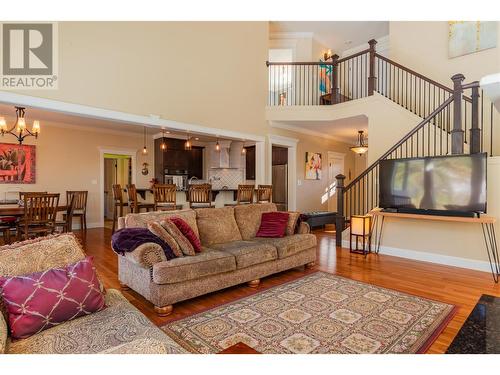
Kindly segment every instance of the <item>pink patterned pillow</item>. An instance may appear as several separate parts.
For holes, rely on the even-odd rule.
[[[260,227],[255,237],[260,237],[277,238],[284,237],[287,227],[289,216],[288,212],[279,212],[268,212],[262,213]]]
[[[188,240],[191,244],[196,252],[201,252],[202,250],[201,244],[200,240],[191,227],[186,221],[181,218],[177,217],[173,217],[169,219],[177,226],[177,227],[181,232]]]
[[[13,338],[26,338],[46,329],[72,319],[99,311],[106,307],[100,284],[91,257],[87,257],[80,261],[62,268],[55,268],[22,276],[0,277],[0,288],[3,300],[7,309],[9,326]]]

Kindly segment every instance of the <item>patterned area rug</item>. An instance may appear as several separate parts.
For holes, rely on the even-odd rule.
[[[163,327],[164,331],[182,346],[194,353],[216,353],[241,341],[262,353],[416,353],[425,351],[454,315],[454,306],[355,281],[323,272],[317,272],[294,281],[272,288],[193,316],[172,322]]]

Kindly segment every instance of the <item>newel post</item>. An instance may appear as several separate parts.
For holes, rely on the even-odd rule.
[[[347,176],[340,174],[336,176],[337,210],[336,220],[335,224],[336,232],[336,246],[341,248],[342,244],[342,233],[345,226],[344,207],[344,181]]]
[[[465,78],[463,74],[456,74],[450,78],[453,80],[453,127],[451,131],[451,154],[464,154],[464,131],[462,128],[462,100],[463,92],[462,83]]]
[[[336,104],[338,99],[339,92],[338,77],[338,63],[339,55],[336,54],[331,57],[332,59],[332,69],[331,90],[331,99],[330,104]]]
[[[375,65],[375,57],[376,51],[375,47],[377,43],[378,42],[374,39],[370,39],[372,40],[368,41],[369,47],[369,66],[368,87],[368,94],[369,96],[373,95],[376,86]]]
[[[472,99],[471,127],[470,132],[470,154],[481,153],[481,130],[479,127],[479,82],[477,85],[473,86],[472,89],[471,99]]]

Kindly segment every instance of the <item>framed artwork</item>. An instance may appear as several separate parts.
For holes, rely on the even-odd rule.
[[[321,180],[322,174],[322,158],[321,153],[310,152],[306,152],[305,169],[305,180]]]
[[[34,184],[36,181],[36,173],[35,167],[36,153],[34,145],[21,145],[4,143],[0,143],[0,184]]]
[[[452,58],[472,53],[491,48],[495,48],[497,44],[497,21],[449,21],[449,58]]]

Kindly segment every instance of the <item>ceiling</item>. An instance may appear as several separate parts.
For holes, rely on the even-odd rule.
[[[113,132],[125,134],[143,136],[144,125],[129,123],[112,121],[72,115],[35,108],[26,107],[26,119],[29,129],[33,120],[39,120],[41,124],[41,130],[42,134],[44,124],[52,124],[56,126],[83,128],[91,130],[96,130],[106,132]],[[5,117],[9,126],[12,126],[16,117],[14,105],[8,104],[0,103],[0,117]],[[214,142],[218,139],[212,136],[190,133],[192,137],[201,142]],[[186,138],[187,133],[165,129],[167,137],[180,138]],[[148,136],[160,135],[161,130],[157,127],[148,127]]]
[[[327,48],[331,49],[335,53],[340,54],[345,50],[356,47],[368,42],[368,40],[380,38],[389,34],[389,21],[270,21],[270,33],[287,32],[306,32],[313,33],[313,38]]]
[[[367,139],[368,127],[368,118],[363,115],[330,121],[297,121],[277,122],[276,125],[284,125],[289,128],[295,128],[300,132],[312,132],[319,135],[326,135],[349,144],[355,144],[357,140],[358,130],[363,130],[365,133],[365,139]]]

